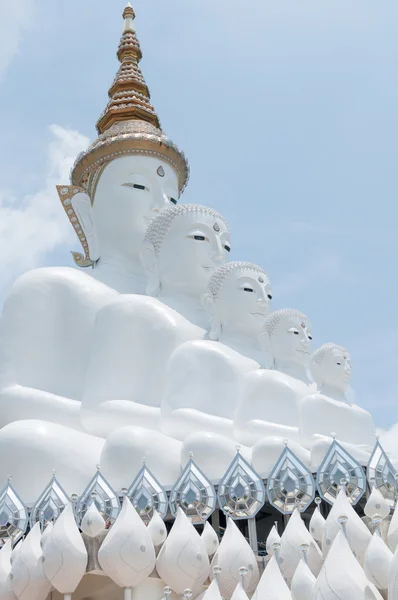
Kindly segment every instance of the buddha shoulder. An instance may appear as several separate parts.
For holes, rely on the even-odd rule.
[[[89,274],[84,271],[69,267],[47,267],[32,270],[19,277],[12,286],[10,293],[8,297],[8,301],[22,299],[27,296],[31,299],[37,297],[44,297],[58,299],[69,297],[73,295],[77,297],[104,298],[109,298],[119,295],[115,291],[95,279]]]
[[[101,326],[106,325],[110,327],[124,326],[128,326],[133,328],[136,334],[139,332],[160,338],[173,332],[181,338],[181,342],[183,341],[202,337],[204,333],[202,329],[194,325],[177,312],[156,298],[133,294],[124,294],[122,295],[117,295],[100,310],[97,316],[97,326]],[[146,340],[141,339],[141,343]]]
[[[291,376],[276,370],[266,369],[259,369],[245,375],[244,382],[245,390],[246,394],[268,392],[270,393],[278,390],[282,393],[291,394],[308,395],[314,387],[310,384],[305,383]]]

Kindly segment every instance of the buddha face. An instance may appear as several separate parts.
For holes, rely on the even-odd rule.
[[[149,221],[168,205],[176,203],[178,198],[178,176],[169,164],[157,158],[148,156],[133,155],[120,158],[114,160],[106,166],[98,181],[93,204],[93,215],[99,238],[102,254],[107,250],[128,258],[138,258],[141,249],[144,236]]]
[[[157,281],[156,286],[164,297],[177,293],[199,298],[205,293],[209,276],[222,264],[227,260],[231,247],[229,232],[226,223],[217,215],[200,207],[192,210],[192,206],[187,205],[187,211],[183,210],[186,205],[181,205],[182,212],[174,215],[170,225],[162,239],[161,243],[155,252],[152,244],[148,245],[146,240],[143,253],[143,262],[151,278],[155,272]],[[161,221],[163,216],[158,216]]]
[[[273,355],[275,361],[288,362],[295,364],[301,367],[305,367],[309,361],[311,353],[311,343],[312,337],[310,323],[304,319],[297,319],[287,316],[280,320],[271,338],[271,346]]]
[[[270,281],[266,273],[260,270],[256,270],[247,266],[243,262],[240,267],[236,262],[237,267],[227,273],[223,279],[215,299],[210,293],[206,299],[208,312],[211,316],[220,326],[224,334],[230,332],[252,337],[256,337],[260,332],[265,319],[270,311],[272,292]]]
[[[321,363],[315,368],[311,369],[315,379],[319,387],[326,385],[340,390],[344,392],[348,388],[351,377],[351,361],[350,356],[344,348],[338,347],[334,347],[329,350],[323,355]]]

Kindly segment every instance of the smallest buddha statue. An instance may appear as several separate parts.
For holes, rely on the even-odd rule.
[[[349,403],[346,397],[346,393],[351,379],[351,357],[346,349],[334,343],[326,343],[316,350],[311,357],[310,366],[311,374],[318,388],[317,392],[309,395],[301,400],[299,412],[300,434],[302,445],[311,450],[311,463],[312,467],[318,467],[333,440],[332,436],[348,450],[361,464],[366,464],[375,442],[375,429],[371,414],[356,405]]]

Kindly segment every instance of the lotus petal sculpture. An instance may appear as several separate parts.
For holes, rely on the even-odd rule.
[[[315,540],[321,547],[324,532],[325,524],[325,520],[320,511],[319,505],[317,506],[312,515],[309,525],[309,529],[312,536]]]
[[[154,547],[157,548],[163,544],[167,537],[167,531],[166,526],[164,522],[158,512],[154,509],[152,518],[147,526],[147,530],[151,537]]]
[[[215,566],[220,567],[221,571],[217,577],[222,596],[227,599],[231,598],[236,586],[241,581],[240,568],[245,567],[248,572],[245,578],[245,586],[247,594],[253,592],[259,580],[259,573],[256,558],[252,549],[232,519],[228,517],[227,526],[223,538],[217,551],[213,558],[211,565],[210,579],[213,580],[215,576],[213,570]]]
[[[183,594],[185,589],[196,589],[205,582],[209,574],[209,561],[206,548],[200,536],[182,509],[178,508],[177,513],[177,517],[169,534],[159,553],[156,564],[157,571],[160,577],[176,594]]]
[[[204,543],[209,556],[209,557],[213,556],[219,546],[219,541],[218,536],[216,532],[213,528],[208,521],[205,524],[204,529],[201,535],[201,538]]]
[[[283,577],[275,557],[274,555],[267,565],[253,596],[251,600],[292,600],[292,596],[288,586]]]
[[[274,525],[271,530],[267,538],[266,543],[266,550],[268,555],[273,555],[274,553],[274,544],[280,544],[281,540],[281,538],[277,530],[276,525]]]
[[[298,509],[296,509],[290,518],[287,526],[281,538],[281,546],[280,550],[281,562],[281,570],[284,577],[290,582],[302,557],[302,553],[300,547],[304,544],[308,544],[307,557],[308,566],[315,576],[317,576],[322,566],[322,554],[314,539],[308,531],[305,526]]]
[[[12,563],[11,574],[11,589],[19,600],[45,600],[51,588],[51,584],[46,577],[43,570],[42,551],[40,542],[41,538],[40,523],[36,524],[22,543],[20,550]]]
[[[216,579],[214,579],[202,597],[202,600],[223,600],[222,596],[221,595],[218,584]]]
[[[233,594],[231,598],[231,600],[248,600],[248,597],[244,589],[243,588],[241,583],[238,583]]]
[[[364,556],[372,536],[369,530],[353,508],[347,497],[344,489],[341,489],[326,520],[324,533],[322,542],[322,546],[324,557],[328,554],[334,540],[341,531],[341,525],[340,521],[342,516],[346,519],[345,528],[350,547],[354,553],[361,565],[363,564]]]
[[[389,547],[392,552],[396,552],[395,551],[398,545],[398,504],[393,513],[389,527],[387,537],[387,542]]]
[[[293,600],[312,600],[314,594],[316,579],[311,571],[304,561],[305,560],[301,560],[296,570],[292,579],[291,586],[291,591]]]
[[[374,599],[382,600],[382,597],[375,587],[367,579],[363,570],[358,561],[354,556],[342,531],[340,531],[335,538],[326,558],[320,574],[315,585],[315,598],[320,598],[323,600],[365,600],[367,594],[374,594]]]
[[[74,592],[81,580],[86,570],[88,558],[86,548],[76,523],[72,504],[68,504],[55,523],[47,538],[43,547],[43,562],[44,573],[55,589],[62,594],[70,594]]]
[[[375,532],[369,544],[365,554],[364,563],[364,571],[369,581],[375,585],[380,590],[386,590],[388,586],[389,577],[393,554],[384,542],[378,532]]]
[[[98,559],[102,569],[118,586],[125,588],[131,588],[136,586],[147,578],[155,567],[156,556],[151,536],[129,499],[125,496],[120,513],[98,552]]]
[[[12,540],[10,538],[6,543],[1,549],[0,554],[0,600],[15,600],[15,596],[10,587],[10,582],[9,578],[11,571]]]
[[[398,600],[398,548],[394,554],[390,566],[390,571],[388,589],[388,600]]]
[[[81,525],[81,529],[85,534],[91,538],[94,538],[104,531],[106,524],[104,519],[100,513],[94,501],[88,508],[82,520]]]
[[[384,520],[389,514],[390,512],[390,505],[383,496],[379,489],[373,487],[372,491],[365,505],[364,511],[366,516],[370,518],[379,517]]]

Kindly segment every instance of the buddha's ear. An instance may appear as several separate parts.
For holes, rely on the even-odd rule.
[[[79,239],[84,251],[84,256],[80,253],[72,252],[75,261],[78,266],[85,267],[91,266],[99,259],[100,255],[99,242],[95,225],[90,198],[84,189],[74,186],[57,186],[57,191],[64,209]]]
[[[158,266],[155,248],[153,244],[150,240],[144,240],[144,241],[140,255],[141,262],[147,275],[147,280],[146,291],[147,295],[153,296],[155,297],[159,295],[160,287],[160,280],[158,272]]]

